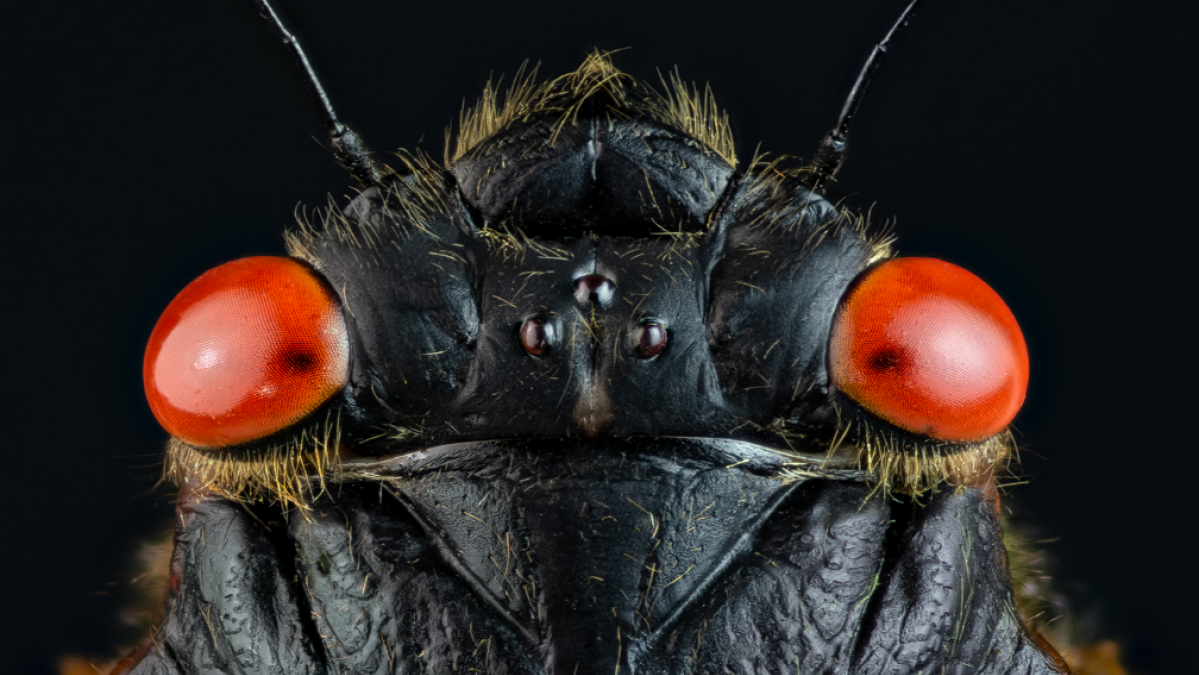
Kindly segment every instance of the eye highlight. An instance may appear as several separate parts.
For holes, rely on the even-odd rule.
[[[145,358],[143,375],[148,400],[155,416],[168,432],[191,445],[209,448],[227,447],[259,439],[294,425],[338,393],[348,382],[349,354],[347,328],[336,299],[314,272],[294,260],[276,257],[253,257],[234,261],[208,271],[186,287],[167,307],[151,335]]]
[[[533,356],[542,356],[549,352],[556,342],[556,332],[553,324],[540,317],[533,317],[526,320],[520,328],[520,341],[526,352]]]
[[[1028,358],[1025,342],[1016,320],[1000,297],[978,277],[955,265],[931,258],[897,258],[878,265],[859,277],[841,301],[830,336],[830,375],[835,386],[868,411],[907,432],[953,442],[978,442],[998,433],[1011,422],[1023,402],[1028,383]]]
[[[635,355],[640,358],[647,359],[655,357],[662,352],[666,345],[667,333],[665,326],[657,320],[645,320],[635,328],[632,335],[633,349]]]

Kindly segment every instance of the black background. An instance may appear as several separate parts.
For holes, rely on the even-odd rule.
[[[891,53],[863,106],[839,186],[852,204],[896,221],[902,254],[939,256],[974,271],[1003,295],[1026,330],[1034,373],[1026,407],[1017,420],[1029,484],[1012,489],[1019,509],[1052,543],[1059,579],[1097,621],[1096,637],[1118,637],[1137,673],[1190,673],[1196,626],[1195,561],[1196,385],[1194,56],[1188,48],[1190,17],[1156,11],[1149,3],[1023,0],[981,4],[929,0]],[[245,0],[98,3],[67,0],[8,10],[0,46],[3,106],[4,274],[4,527],[0,555],[6,672],[50,672],[54,656],[69,651],[104,655],[133,639],[112,619],[135,573],[128,568],[136,541],[170,525],[170,489],[154,487],[164,438],[144,403],[140,376],[142,349],[159,312],[182,287],[206,269],[239,256],[282,253],[280,234],[298,204],[322,205],[328,192],[340,199],[348,182],[321,144],[322,128],[284,51]],[[686,79],[709,82],[733,120],[743,161],[760,145],[774,153],[811,155],[867,53],[902,7],[894,0],[712,4],[292,1],[291,13],[312,44],[343,113],[375,149],[421,147],[440,157],[445,126],[491,75],[511,74],[528,58],[552,76],[574,68],[590,48],[623,49],[616,64],[643,79],[676,65]]]

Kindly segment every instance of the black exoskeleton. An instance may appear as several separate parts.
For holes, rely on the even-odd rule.
[[[441,167],[424,155],[402,153],[395,169],[379,161],[337,117],[302,48],[270,0],[256,2],[300,63],[329,128],[334,154],[362,188],[352,203],[286,235],[291,259],[251,258],[214,269],[179,295],[152,335],[145,370],[150,406],[173,436],[166,464],[181,489],[165,619],[150,642],[118,667],[116,673],[493,673],[565,675],[732,673],[1065,673],[1065,663],[1017,613],[1002,535],[995,478],[1012,449],[1005,428],[1023,399],[1028,354],[1010,311],[980,280],[937,260],[894,266],[888,240],[822,195],[846,155],[847,129],[880,55],[917,4],[909,6],[876,50],[813,162],[796,170],[755,160],[738,170],[728,126],[711,101],[673,79],[664,95],[614,68],[606,54],[591,55],[579,70],[541,85],[520,76],[504,100],[491,88],[460,127]],[[873,295],[860,289],[884,267],[901,279]],[[853,297],[868,297],[869,322],[848,319]],[[892,296],[909,314],[889,314]]]
[[[890,252],[860,221],[805,186],[802,174],[759,165],[738,173],[713,117],[695,122],[695,100],[661,97],[595,55],[577,72],[540,87],[528,85],[473,121],[474,132],[444,170],[416,155],[326,221],[290,236],[291,253],[321,274],[342,304],[352,347],[350,383],[304,426],[272,437],[273,446],[215,452],[174,444],[171,459],[183,482],[167,618],[151,644],[122,668],[131,673],[452,673],[1062,673],[1060,658],[1024,626],[1015,609],[990,474],[902,498],[852,452],[861,433],[845,426],[857,413],[830,388],[827,342],[835,310],[855,276]],[[309,497],[238,503],[238,486],[219,482],[255,469],[268,474],[280,450],[303,456],[318,427],[341,461],[318,476],[294,477]],[[982,451],[901,438],[889,451],[953,454]],[[903,433],[877,421],[878,433]]]

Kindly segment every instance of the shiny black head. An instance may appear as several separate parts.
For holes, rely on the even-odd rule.
[[[653,237],[667,232],[702,233],[708,229],[710,216],[729,182],[735,160],[726,124],[709,101],[702,102],[678,82],[667,97],[613,68],[607,57],[598,55],[588,60],[579,71],[539,87],[519,80],[502,111],[485,120],[486,107],[470,116],[450,170],[466,201],[479,218],[495,227],[509,225],[535,237],[576,237],[584,233],[615,237]],[[704,130],[704,142],[682,131],[690,116],[698,117],[691,125]]]
[[[329,113],[338,155],[365,187],[349,205],[288,236],[293,263],[247,262],[182,293],[147,357],[147,389],[176,437],[167,460],[182,484],[170,614],[134,672],[487,672],[492,673],[1057,672],[1058,659],[1015,615],[992,472],[1009,450],[1003,433],[969,431],[1010,421],[969,403],[965,439],[923,425],[924,404],[946,388],[903,370],[929,360],[927,343],[898,333],[884,339],[887,358],[866,359],[876,378],[907,377],[911,387],[879,397],[835,376],[848,362],[829,349],[850,297],[886,307],[868,289],[892,256],[885,239],[868,234],[863,218],[833,206],[814,189],[836,165],[737,167],[727,125],[711,103],[675,81],[664,95],[615,69],[606,55],[596,54],[577,71],[541,85],[522,79],[502,103],[492,90],[465,120],[444,166],[406,153],[395,170],[356,149],[356,138]],[[962,315],[960,299],[901,278],[918,292],[899,319]],[[285,309],[302,285],[313,311]],[[967,336],[933,343],[979,345]]]
[[[670,109],[689,94],[681,87],[669,98],[614,69],[606,56],[596,55],[576,73],[509,97],[517,112],[492,112],[508,123],[466,150],[444,171],[416,159],[388,186],[368,189],[321,231],[306,235],[294,252],[314,266],[339,291],[357,345],[352,390],[362,428],[410,430],[401,440],[383,437],[356,445],[357,453],[375,456],[439,442],[537,437],[622,439],[663,435],[744,438],[830,421],[826,346],[831,320],[845,288],[864,267],[887,254],[885,246],[868,238],[856,217],[840,212],[785,173],[737,174],[723,152],[671,125]],[[800,444],[814,452],[828,449],[832,426],[819,445]]]

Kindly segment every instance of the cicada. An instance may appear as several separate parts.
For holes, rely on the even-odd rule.
[[[296,55],[325,114],[335,153],[360,188],[349,203],[302,220],[285,236],[287,256],[246,258],[218,266],[185,288],[167,308],[149,340],[144,373],[150,407],[170,435],[166,468],[180,488],[166,615],[151,641],[116,669],[121,673],[1058,673],[1068,668],[1015,608],[995,482],[1015,448],[1007,429],[1025,397],[1029,357],[1016,319],[996,293],[975,275],[940,259],[896,257],[888,234],[824,195],[845,155],[848,127],[870,74],[911,5],[874,52],[834,128],[805,165],[738,159],[727,121],[709,95],[672,78],[659,90],[617,69],[608,53],[593,53],[576,71],[548,80],[521,75],[506,92],[491,87],[461,121],[441,160],[410,151],[383,161],[338,119],[297,40],[271,2],[258,4]]]

